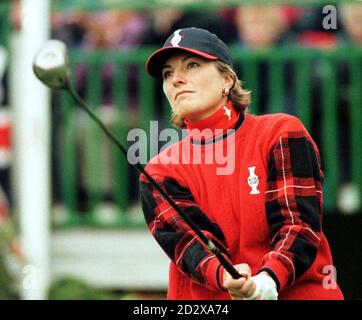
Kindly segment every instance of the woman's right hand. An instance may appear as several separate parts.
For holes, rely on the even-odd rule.
[[[277,300],[278,296],[277,287],[275,282],[270,276],[267,272],[263,271],[254,276],[252,276],[250,267],[247,264],[243,263],[234,266],[237,271],[243,276],[238,279],[233,279],[229,273],[225,269],[223,276],[223,285],[225,289],[227,289],[230,295],[233,300]]]
[[[239,273],[242,277],[238,279],[234,279],[224,268],[223,279],[223,285],[225,289],[227,289],[230,295],[233,300],[242,300],[251,296],[254,294],[256,287],[255,283],[251,278],[251,270],[248,264],[243,263],[234,266]]]

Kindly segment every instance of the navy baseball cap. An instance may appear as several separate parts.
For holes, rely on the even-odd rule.
[[[219,60],[231,66],[232,66],[232,60],[231,60],[228,48],[225,43],[214,34],[207,30],[193,27],[176,30],[173,34],[172,33],[164,43],[163,47],[153,52],[148,59],[146,63],[146,69],[149,74],[154,77],[161,77],[161,69],[165,60],[169,57],[171,53],[178,51],[183,51],[192,53],[210,60]]]

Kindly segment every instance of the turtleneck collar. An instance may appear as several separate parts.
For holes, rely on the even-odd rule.
[[[216,140],[217,137],[224,135],[228,129],[236,128],[239,118],[245,118],[242,114],[238,114],[235,110],[231,102],[229,100],[225,106],[221,107],[220,109],[210,116],[206,118],[199,121],[191,121],[185,118],[185,123],[186,127],[189,131],[192,141],[194,142],[198,140],[200,142],[213,138]]]

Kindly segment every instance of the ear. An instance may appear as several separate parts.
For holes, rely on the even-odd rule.
[[[235,80],[234,75],[230,74],[232,73],[227,73],[226,75],[225,73],[224,80],[224,88],[231,89],[233,87]]]

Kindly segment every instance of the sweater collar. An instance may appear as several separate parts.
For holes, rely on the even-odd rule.
[[[235,127],[239,119],[242,114],[238,114],[235,110],[231,102],[229,100],[225,106],[221,107],[220,109],[210,116],[202,120],[198,121],[190,121],[186,118],[185,121],[186,127],[190,134],[192,140],[195,141],[195,140],[204,141],[211,138],[216,138],[225,134],[227,130]]]
[[[238,116],[231,102],[229,100],[227,103],[212,115],[202,120],[196,121],[192,121],[185,119],[186,128],[189,130],[196,129],[200,130],[207,129],[215,130],[216,129],[220,129],[227,130],[225,129],[233,128],[238,119]]]

